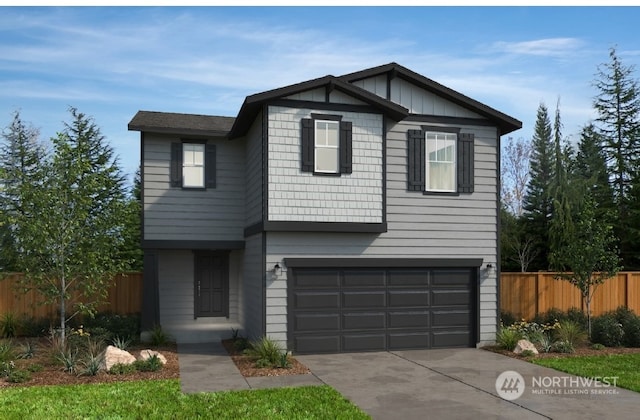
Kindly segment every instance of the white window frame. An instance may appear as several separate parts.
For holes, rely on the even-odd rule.
[[[182,188],[205,188],[205,171],[206,145],[203,143],[182,143],[182,150],[183,157],[182,168]],[[201,177],[197,183],[187,183],[187,174],[196,170],[196,169],[200,169],[201,173]],[[187,160],[187,152],[193,152],[195,157],[195,153],[200,153],[201,155],[200,163],[198,163],[196,158],[190,161]]]
[[[425,131],[425,192],[457,192],[457,165],[458,141],[457,133],[432,131]],[[431,163],[445,163],[451,165],[452,187],[450,188],[436,188],[432,186],[430,174],[431,174]],[[437,152],[436,155],[436,160],[430,159],[429,152],[429,144],[431,143],[435,142],[436,152],[441,141],[442,142],[452,142],[453,150],[451,160],[439,160]]]
[[[339,174],[340,172],[340,121],[316,119],[314,121],[314,172],[318,173]],[[318,169],[318,164],[317,151],[320,149],[326,149],[335,150],[336,158],[336,169],[332,171]],[[318,126],[321,123],[335,125],[336,129],[337,140],[336,145],[329,145],[327,140],[329,130],[320,130]],[[323,144],[319,144],[319,140],[323,140]],[[324,134],[322,136],[318,134]]]

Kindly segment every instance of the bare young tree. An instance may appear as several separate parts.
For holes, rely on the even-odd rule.
[[[523,202],[530,176],[530,170],[529,163],[532,150],[531,142],[521,138],[515,140],[511,137],[509,137],[503,149],[501,159],[501,193],[502,201],[505,205],[508,211],[519,218],[523,213]]]

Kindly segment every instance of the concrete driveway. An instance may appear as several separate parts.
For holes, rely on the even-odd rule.
[[[640,407],[640,394],[599,383],[585,383],[573,376],[479,349],[449,349],[321,355],[299,355],[295,357],[306,365],[320,380],[336,389],[375,419],[515,419],[545,419],[637,418]],[[524,386],[512,380],[512,375],[502,381],[505,397],[512,398],[520,391],[523,395],[511,401],[499,397],[496,388],[496,379],[503,371],[515,371],[523,377]],[[616,379],[608,378],[610,384]]]

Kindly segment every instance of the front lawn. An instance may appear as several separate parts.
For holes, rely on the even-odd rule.
[[[122,419],[127,418],[195,418],[200,417],[222,419],[257,418],[264,419],[370,419],[367,415],[329,386],[308,386],[304,387],[192,394],[181,394],[179,380],[156,380],[102,384],[12,388],[0,389],[0,405],[3,419],[94,418]]]
[[[616,354],[596,356],[581,356],[554,358],[535,358],[530,361],[536,364],[552,368],[564,372],[584,377],[617,377],[617,386],[635,391],[640,393],[640,372],[637,367],[640,366],[640,353],[634,353],[632,354]]]

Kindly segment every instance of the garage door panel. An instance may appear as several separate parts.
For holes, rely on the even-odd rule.
[[[302,353],[337,353],[341,351],[341,337],[337,334],[335,335],[324,335],[302,336],[298,336],[294,341],[294,345],[297,352]]]
[[[425,331],[426,332],[404,333],[394,333],[388,335],[388,340],[389,350],[418,349],[430,348],[430,333]]]
[[[432,306],[442,306],[461,305],[465,306],[469,304],[470,300],[470,290],[432,290]]]
[[[386,305],[386,295],[385,291],[350,291],[346,292],[343,292],[343,308],[347,309],[371,307],[376,308],[384,308]]]
[[[343,285],[346,287],[363,287],[367,286],[378,287],[383,287],[385,284],[385,272],[382,270],[378,270],[356,271],[344,271]]]
[[[434,286],[452,286],[450,285],[468,286],[471,278],[469,270],[434,270],[431,275],[431,284]]]
[[[393,311],[388,313],[388,328],[405,328],[412,327],[425,328],[429,327],[429,312],[425,310],[425,311],[397,312]]]
[[[468,347],[471,345],[470,340],[470,330],[461,330],[457,331],[435,332],[433,333],[431,339],[432,348],[439,348],[462,347]]]
[[[343,329],[348,330],[377,329],[383,329],[386,327],[385,316],[385,312],[363,312],[359,313],[347,313],[343,314],[343,321],[342,325]]]
[[[298,331],[302,332],[315,331],[322,331],[331,330],[338,331],[340,328],[340,317],[339,313],[315,313],[311,314],[301,313],[295,314],[295,323],[294,328]]]
[[[294,292],[295,307],[299,309],[337,309],[340,305],[340,292]]]
[[[469,311],[432,311],[432,327],[456,327],[463,326],[468,327],[471,323],[471,315]]]
[[[362,351],[382,351],[386,349],[386,337],[384,333],[377,334],[344,334],[342,343],[343,351],[349,352]]]
[[[337,270],[305,270],[304,276],[295,276],[295,286],[300,287],[317,288],[330,287],[335,288],[340,286],[340,272]]]
[[[389,307],[393,308],[404,307],[429,306],[429,291],[425,290],[391,290],[388,292],[389,296]]]
[[[388,270],[388,280],[387,284],[390,286],[427,286],[429,283],[429,270]]]

